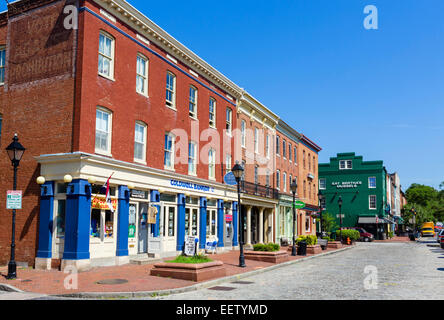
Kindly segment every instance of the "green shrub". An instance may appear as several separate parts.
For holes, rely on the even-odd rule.
[[[177,256],[174,260],[166,261],[164,262],[177,263],[189,263],[193,264],[210,262],[214,261],[207,256],[202,254],[197,254],[199,255],[191,256],[187,256],[183,255]]]
[[[296,243],[298,243],[302,241],[304,241],[308,244],[306,245],[316,245],[318,241],[316,235],[301,235],[296,239]]]
[[[265,251],[270,252],[279,251],[280,249],[280,245],[278,244],[273,243],[270,243],[266,244],[257,244],[253,245],[253,250],[256,251]]]
[[[394,234],[391,230],[389,233],[388,231],[388,236],[389,238],[393,238],[394,236]]]
[[[342,230],[342,238],[345,242],[346,241],[348,237],[352,241],[354,241],[359,240],[360,236],[360,235],[359,231],[352,229],[344,229],[346,230]],[[341,231],[340,230],[336,230],[336,238],[339,238],[341,233]]]

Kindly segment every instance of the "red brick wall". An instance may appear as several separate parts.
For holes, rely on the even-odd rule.
[[[299,147],[299,144],[297,144],[292,140],[281,132],[277,131],[277,136],[279,136],[280,150],[280,154],[276,156],[276,169],[280,171],[280,184],[279,188],[280,192],[288,195],[292,195],[290,188],[290,176],[291,174],[292,180],[297,177],[299,178],[298,170],[299,168],[297,163],[294,163],[294,146]],[[284,192],[283,185],[283,179],[284,171],[286,174],[286,181],[287,185],[286,192]],[[285,144],[286,151],[286,158],[283,157],[283,142],[285,139],[286,145]],[[289,145],[291,145],[291,160],[289,157]],[[298,180],[298,194],[300,198],[300,185]]]
[[[36,243],[38,235],[39,201],[40,190],[35,181],[41,171],[34,157],[42,154],[70,152],[72,143],[73,101],[74,84],[72,63],[75,49],[75,31],[63,29],[62,11],[65,1],[59,1],[37,9],[10,17],[8,26],[0,27],[0,44],[7,44],[7,65],[5,86],[0,87],[0,112],[3,118],[0,146],[0,264],[6,264],[10,257],[12,218],[12,210],[6,210],[6,191],[13,188],[13,170],[5,149],[12,140],[14,133],[18,133],[19,141],[26,149],[18,171],[18,180],[17,189],[22,190],[24,195],[22,209],[17,211],[16,226],[16,260],[33,264],[37,248]]]

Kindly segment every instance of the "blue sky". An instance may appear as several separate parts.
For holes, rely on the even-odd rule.
[[[389,172],[398,171],[404,191],[412,183],[421,183],[437,187],[444,179],[444,0],[419,1],[415,0],[339,0],[329,1],[323,0],[235,1],[231,0],[217,1],[157,1],[129,0],[130,3],[170,34],[237,84],[248,91],[297,130],[303,133],[322,147],[320,162],[327,162],[339,152],[355,152],[366,160],[383,160]],[[366,15],[363,11],[366,5],[375,5],[378,9],[378,30],[366,30],[362,24]],[[6,9],[3,0],[0,11]]]

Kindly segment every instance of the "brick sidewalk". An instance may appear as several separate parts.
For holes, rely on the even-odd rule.
[[[43,271],[30,268],[17,268],[17,279],[13,280],[6,280],[7,267],[0,267],[0,284],[7,284],[24,291],[29,292],[55,295],[94,292],[138,292],[155,291],[180,288],[194,285],[197,282],[167,278],[163,278],[150,275],[150,271],[153,265],[137,265],[129,264],[124,266],[98,267],[78,274],[78,290],[67,290],[64,286],[64,279],[69,275],[57,270]],[[209,255],[213,260],[223,261],[226,268],[226,276],[230,276],[256,270],[276,265],[271,263],[250,260],[246,260],[247,268],[239,268],[239,250],[219,254]],[[126,279],[128,283],[112,285],[97,284],[96,282],[107,279]],[[313,255],[292,257],[290,252],[290,261],[305,258]],[[323,253],[335,251],[338,249],[328,249],[321,252]],[[286,246],[280,250],[287,250]],[[166,258],[163,260],[170,260],[170,258]]]
[[[374,240],[374,242],[410,242],[410,241],[409,237],[399,237],[395,236],[395,237],[391,239],[381,240]]]

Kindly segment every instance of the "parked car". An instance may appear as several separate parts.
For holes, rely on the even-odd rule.
[[[443,236],[440,240],[440,245],[443,250],[444,248],[444,238]]]
[[[369,242],[373,241],[374,239],[374,238],[373,234],[370,233],[365,230],[366,229],[360,228],[351,228],[360,232],[360,241]]]
[[[442,238],[443,240],[444,236],[444,229],[442,229],[439,233],[437,239],[437,241],[439,244]]]

